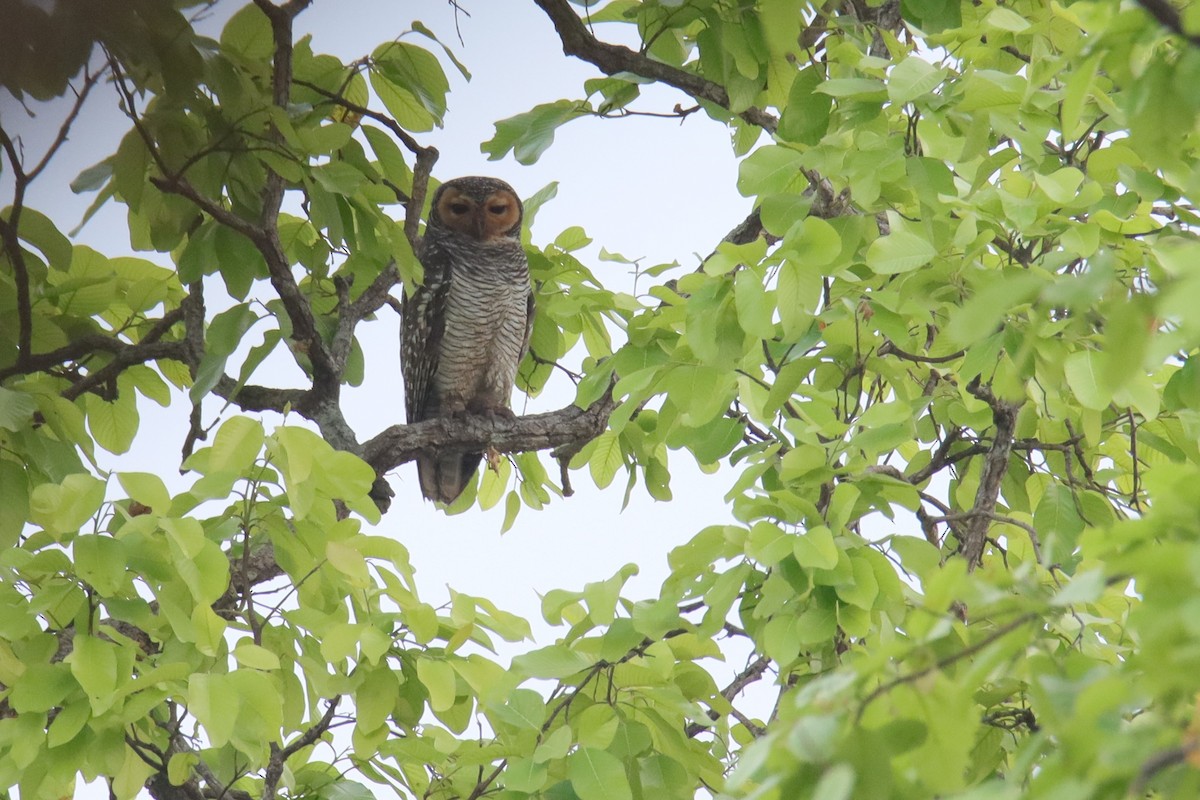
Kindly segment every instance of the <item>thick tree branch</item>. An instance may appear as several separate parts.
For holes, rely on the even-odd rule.
[[[149,342],[123,347],[115,352],[112,360],[101,368],[82,377],[62,392],[64,398],[72,400],[102,384],[113,380],[129,366],[153,360],[170,359],[186,363],[187,359],[186,343],[178,341],[170,342]]]
[[[421,450],[441,448],[484,450],[490,447],[502,452],[522,452],[576,445],[596,437],[605,430],[610,415],[616,404],[610,392],[587,409],[571,406],[552,412],[507,419],[496,416],[469,416],[433,419],[413,424],[392,426],[362,445],[362,458],[381,474],[414,459]]]
[[[981,564],[989,526],[993,518],[1002,480],[1008,468],[1009,456],[1012,450],[1016,416],[1019,405],[996,397],[989,387],[976,380],[967,388],[971,394],[987,403],[992,409],[994,427],[992,444],[986,454],[974,503],[970,511],[965,540],[962,545],[962,554],[967,560],[968,570],[972,571]]]
[[[594,37],[566,0],[533,0],[551,20],[562,43],[564,53],[591,63],[608,75],[629,72],[678,88],[693,97],[729,109],[730,102],[727,90],[719,84],[698,75],[652,59],[628,48],[603,42]],[[773,133],[778,125],[778,119],[755,106],[738,113],[743,120]]]

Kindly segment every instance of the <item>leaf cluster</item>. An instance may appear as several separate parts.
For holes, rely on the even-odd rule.
[[[10,197],[0,219],[0,437],[0,783],[30,798],[68,795],[79,777],[105,777],[115,797],[171,799],[368,796],[367,782],[402,796],[458,798],[860,798],[1174,795],[1196,793],[1196,582],[1200,399],[1196,210],[1196,14],[1147,3],[766,3],[538,0],[565,52],[597,68],[578,99],[557,100],[500,122],[483,152],[531,164],[552,145],[557,128],[592,117],[662,116],[727,127],[741,192],[755,207],[693,271],[622,258],[638,272],[635,294],[598,281],[584,228],[571,227],[543,246],[525,241],[540,308],[518,386],[534,397],[560,372],[575,383],[575,406],[513,421],[477,419],[398,426],[362,442],[343,414],[340,394],[364,375],[360,329],[422,278],[416,247],[438,153],[419,139],[446,119],[449,66],[469,72],[422,24],[350,63],[314,51],[291,27],[308,2],[254,0],[209,40],[171,3],[102,4],[112,18],[92,28],[78,7],[21,8],[34,54],[58,31],[65,47],[55,60],[4,62],[4,87],[36,100],[76,91],[57,135],[36,154],[0,127]],[[731,513],[672,551],[658,597],[628,598],[632,564],[608,579],[545,594],[542,615],[562,636],[502,662],[497,649],[528,641],[531,626],[486,599],[455,593],[442,608],[422,602],[404,545],[372,531],[389,499],[384,475],[420,450],[457,444],[509,452],[450,510],[505,504],[503,526],[569,492],[572,472],[668,502],[679,457],[717,474]],[[110,258],[70,239],[25,196],[67,138],[81,106],[103,85],[131,124],[117,151],[80,175],[73,188],[127,208],[131,243],[151,258]],[[124,453],[136,439],[144,400],[185,407],[187,487],[175,492],[154,474],[103,471],[101,451]],[[296,389],[252,382],[267,359],[285,357],[303,378]],[[684,100],[667,111],[646,104],[644,84],[671,86]],[[263,426],[263,410],[298,415],[307,425]],[[530,218],[556,191],[552,184],[526,202]],[[607,26],[622,26],[633,48],[608,42]]]

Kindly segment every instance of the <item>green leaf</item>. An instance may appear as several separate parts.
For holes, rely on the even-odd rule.
[[[47,732],[47,746],[54,748],[72,741],[83,729],[91,717],[90,704],[83,702],[74,702],[63,707],[51,724]]]
[[[0,459],[0,549],[6,549],[16,544],[30,513],[29,479],[24,466],[6,459]]]
[[[87,412],[88,427],[98,445],[115,454],[120,454],[128,451],[138,431],[139,417],[135,400],[131,392],[110,400],[106,400],[96,395],[87,395],[84,399],[84,405]]]
[[[487,154],[490,160],[499,160],[511,151],[518,162],[527,165],[535,163],[540,156],[553,142],[556,128],[586,113],[586,106],[574,101],[560,100],[553,103],[536,106],[529,111],[495,123],[495,134],[491,139],[481,144],[481,151]]]
[[[114,596],[123,591],[128,583],[126,572],[128,553],[122,541],[108,536],[100,535],[81,535],[76,538],[73,544],[76,571],[80,578],[86,581],[100,596]]]
[[[798,338],[813,325],[813,315],[821,298],[822,285],[819,273],[811,266],[789,259],[782,264],[779,269],[777,286],[777,305],[785,336],[789,339]]]
[[[1040,276],[1027,272],[997,276],[988,284],[975,293],[968,301],[953,311],[946,331],[952,341],[962,345],[972,344],[995,333],[1002,320],[1017,307],[1033,298],[1044,282]]]
[[[446,711],[454,705],[457,692],[457,681],[453,667],[445,660],[434,658],[419,658],[416,663],[417,674],[419,679],[426,689],[429,695],[430,708],[435,712]]]
[[[1093,350],[1081,350],[1069,355],[1064,364],[1064,370],[1067,383],[1079,403],[1086,408],[1097,410],[1107,408],[1111,401],[1111,394],[1103,389],[1100,374],[1103,367],[1101,356]]]
[[[778,135],[788,141],[809,145],[817,145],[829,129],[833,104],[833,100],[828,94],[815,91],[824,79],[817,66],[811,65],[798,72],[792,81],[786,106],[783,110],[778,129]]]
[[[1033,524],[1045,544],[1046,550],[1043,554],[1048,563],[1058,563],[1066,561],[1075,550],[1077,538],[1084,528],[1084,522],[1077,509],[1075,497],[1069,487],[1053,484],[1047,488],[1034,512]]]
[[[466,80],[471,80],[471,74],[463,64],[459,61],[451,50],[446,46],[424,25],[418,21],[414,21],[412,24],[413,31],[425,36],[436,42],[440,45],[447,56]]]
[[[37,403],[29,394],[13,391],[0,386],[0,428],[15,432],[27,427],[31,423],[33,415],[37,408]]]
[[[243,7],[232,16],[222,30],[220,39],[223,49],[249,60],[263,61],[270,58],[274,51],[274,46],[271,23],[259,7],[252,4]]]
[[[246,667],[268,671],[279,669],[281,665],[277,655],[264,647],[247,640],[241,640],[233,650],[233,655],[239,664]]]
[[[402,152],[390,135],[372,126],[363,124],[360,128],[370,144],[379,162],[379,166],[385,177],[403,191],[411,191],[412,179],[411,169],[406,162]]]
[[[887,88],[889,97],[893,102],[901,104],[908,103],[934,90],[946,77],[948,73],[944,68],[936,67],[927,60],[915,55],[910,55],[894,67],[890,73]]]
[[[833,569],[839,561],[839,550],[828,527],[824,526],[816,526],[799,535],[791,537],[792,551],[798,563],[802,566],[815,569]]]
[[[337,570],[348,578],[351,585],[357,588],[365,588],[371,585],[371,580],[367,564],[360,551],[350,543],[339,541],[328,541],[325,546],[325,554],[330,564]]]
[[[763,521],[757,523],[751,528],[747,544],[746,553],[766,566],[774,565],[793,551],[795,536],[784,531],[777,525]]]
[[[33,208],[22,207],[17,233],[19,238],[37,248],[43,255],[47,263],[54,269],[64,272],[70,269],[73,252],[73,247],[69,239],[59,231],[50,218]],[[12,213],[12,207],[0,211],[0,218],[8,222]]]
[[[607,488],[618,471],[624,464],[624,460],[620,443],[616,434],[611,431],[607,431],[594,440],[594,447],[588,463],[590,472],[593,480],[600,489]]]
[[[392,42],[379,47],[373,54],[375,70],[382,74],[391,84],[404,90],[419,102],[421,107],[440,128],[446,109],[446,95],[449,85],[438,60],[432,53],[418,46],[402,42]]]
[[[199,673],[194,673],[189,677],[187,696],[187,705],[189,712],[195,716],[205,728],[210,744],[214,747],[221,747],[230,740],[237,726],[241,702],[231,683],[228,675]]]
[[[1031,24],[1026,18],[1010,9],[1002,7],[997,7],[988,12],[984,22],[987,26],[997,30],[1015,33],[1021,33],[1030,29]]]
[[[512,668],[521,674],[529,677],[555,679],[567,677],[589,668],[593,662],[585,656],[563,645],[552,645],[513,657]]]
[[[523,758],[510,761],[503,774],[503,786],[512,791],[532,794],[537,792],[545,785],[548,775],[548,768],[543,764],[537,763],[530,758]]]
[[[497,712],[500,717],[516,727],[534,731],[540,731],[545,721],[547,715],[545,701],[533,689],[515,689],[504,705]]]
[[[866,255],[866,263],[871,270],[878,274],[888,275],[909,272],[930,263],[937,254],[937,250],[926,237],[901,229],[893,229],[889,235],[878,238],[869,246]]]
[[[773,235],[782,237],[797,223],[806,218],[812,205],[812,198],[801,194],[787,192],[776,194],[768,194],[760,197],[759,211],[764,228]]]
[[[194,752],[175,752],[170,757],[167,767],[167,775],[169,783],[173,786],[181,786],[189,780],[193,770],[200,762],[199,756]]]
[[[224,373],[224,367],[229,357],[241,342],[244,335],[259,318],[246,302],[229,308],[214,317],[206,332],[206,350],[197,371],[194,383],[189,392],[189,397],[193,403],[197,403],[210,392]]]
[[[190,620],[197,651],[206,656],[215,658],[223,655],[226,647],[224,637],[227,627],[226,620],[219,616],[208,606],[200,603],[193,608]]]
[[[74,638],[72,651],[66,660],[70,665],[71,671],[88,697],[94,715],[98,717],[106,712],[117,698],[118,678],[118,664],[117,645],[93,636],[78,635]]]
[[[812,800],[848,800],[852,795],[856,782],[856,775],[854,770],[849,764],[839,763],[827,769],[821,777],[813,791]]]
[[[68,475],[61,484],[45,483],[34,488],[30,501],[30,521],[55,534],[76,532],[97,513],[104,499],[105,485],[103,481],[84,473]]]
[[[95,191],[107,184],[113,173],[112,159],[105,159],[81,171],[70,184],[70,188],[74,193],[79,194],[86,192]]]
[[[822,82],[814,91],[836,98],[855,98],[863,100],[882,99],[886,93],[885,84],[879,80],[867,78],[834,78]]]
[[[249,417],[230,417],[218,430],[211,447],[201,452],[207,457],[203,463],[192,464],[189,458],[189,465],[205,474],[210,474],[220,472],[245,473],[261,452],[264,441],[264,429],[259,421]]]
[[[567,757],[567,773],[573,787],[581,800],[632,800],[633,796],[623,766],[619,760],[607,752],[593,747],[582,747]]]
[[[745,197],[781,193],[794,182],[805,180],[801,171],[803,156],[800,152],[780,145],[767,145],[756,150],[740,163],[737,184],[739,192]]]

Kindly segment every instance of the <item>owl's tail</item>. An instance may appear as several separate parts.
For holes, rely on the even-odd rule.
[[[437,501],[448,505],[458,498],[471,480],[482,459],[482,453],[456,453],[452,452],[433,456],[421,455],[416,458],[419,481],[422,493],[426,499]]]

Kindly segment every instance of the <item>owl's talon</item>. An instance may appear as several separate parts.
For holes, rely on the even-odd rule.
[[[494,472],[498,473],[502,457],[501,453],[493,447],[489,446],[483,455],[488,468]]]

